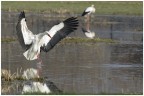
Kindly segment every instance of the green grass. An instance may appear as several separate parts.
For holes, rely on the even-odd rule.
[[[3,11],[7,11],[18,12],[24,10],[27,12],[50,13],[58,13],[77,14],[81,14],[84,10],[86,8],[92,4],[94,4],[96,8],[96,13],[94,14],[105,15],[138,15],[142,16],[143,14],[143,2],[141,1],[68,1],[35,1],[36,2],[32,1],[2,1],[1,4],[2,5],[1,8]]]

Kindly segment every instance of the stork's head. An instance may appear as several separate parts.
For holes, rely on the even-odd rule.
[[[93,4],[90,6],[93,7],[92,13],[95,13],[95,9],[96,10]]]
[[[91,6],[92,7],[94,7],[93,3]]]

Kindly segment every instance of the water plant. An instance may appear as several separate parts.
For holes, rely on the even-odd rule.
[[[1,38],[1,42],[3,43],[6,42],[4,43],[9,43],[17,40],[15,39],[17,38],[8,37],[6,38]]]
[[[22,76],[23,72],[22,73],[22,68],[17,68],[17,71],[16,72],[12,74],[11,70],[3,69],[1,71],[2,75],[1,73],[1,77],[4,81],[8,81],[19,80],[27,80],[27,78],[25,78]],[[40,77],[36,78],[32,78],[28,80],[43,82],[44,80],[44,78]]]
[[[118,41],[110,39],[106,39],[94,38],[95,39],[84,38],[76,37],[78,38],[72,37],[68,37],[70,38],[66,38],[60,42],[63,43],[90,43],[103,42],[110,43],[114,43],[118,42]]]

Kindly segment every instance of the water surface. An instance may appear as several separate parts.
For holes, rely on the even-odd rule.
[[[63,44],[61,43],[56,46],[50,52],[46,53],[42,52],[41,57],[43,61],[44,66],[43,67],[42,75],[41,76],[46,78],[54,83],[61,90],[65,92],[71,93],[84,94],[95,94],[103,92],[106,93],[142,93],[143,88],[142,85],[142,74],[143,70],[142,65],[142,45],[138,44],[119,44],[97,43],[69,43]],[[36,62],[38,61],[33,61],[31,62],[26,60],[22,54],[24,52],[18,42],[8,43],[2,43],[2,68],[11,70],[12,72],[16,72],[16,68],[22,68],[22,70],[24,70],[28,68],[36,68]],[[18,94],[17,90],[12,92],[6,94]]]

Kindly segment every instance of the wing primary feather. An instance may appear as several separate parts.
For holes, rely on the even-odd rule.
[[[63,21],[64,25],[64,27],[57,32],[56,33],[51,39],[48,43],[47,46],[43,46],[46,48],[42,48],[43,51],[48,52],[50,50],[60,41],[72,32],[76,30],[79,24],[79,19],[78,21],[77,17],[71,17]]]
[[[85,10],[82,14],[82,16],[84,16],[90,12],[85,12]]]
[[[25,12],[23,11],[19,14],[18,21],[18,22],[16,26],[16,29],[17,33],[16,31],[18,38],[18,40],[23,49],[28,50],[26,49],[30,49],[29,48],[32,44],[33,43],[27,44],[26,45],[24,39],[22,29],[23,24],[22,26],[21,22],[25,17]],[[28,31],[30,30],[26,30]],[[29,32],[27,32],[27,33],[28,33]]]

